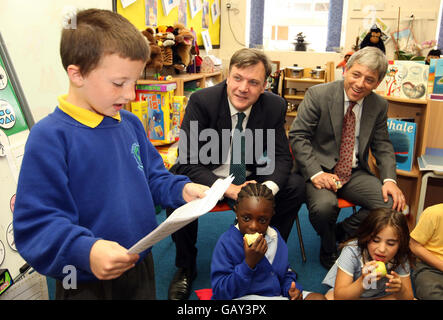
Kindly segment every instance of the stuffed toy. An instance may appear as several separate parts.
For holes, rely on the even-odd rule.
[[[185,70],[188,65],[192,62],[192,57],[191,50],[193,46],[194,36],[191,31],[185,28],[183,24],[176,23],[173,28],[173,33],[175,37],[175,44],[173,47],[173,65],[177,73]]]
[[[363,40],[360,45],[360,49],[361,49],[367,46],[373,46],[378,48],[385,53],[385,47],[382,38],[383,34],[380,28],[379,28],[374,24],[371,28],[370,30]]]
[[[175,44],[175,37],[173,33],[171,32],[173,31],[172,27],[163,26],[159,26],[156,31],[157,31],[155,38],[158,46],[160,47],[162,53],[163,63],[164,66],[171,66],[173,63],[173,50],[172,48]]]
[[[161,48],[157,45],[157,42],[155,38],[155,32],[153,28],[148,27],[146,30],[142,31],[142,33],[148,41],[150,49],[150,58],[146,65],[145,70],[146,72],[146,69],[154,69],[156,73],[159,73],[163,67],[163,60]]]
[[[187,73],[199,73],[200,71],[203,59],[201,57],[199,52],[199,48],[197,44],[196,37],[197,39],[196,34],[192,27],[191,26],[191,30],[190,30],[194,37],[194,39],[192,43],[191,54],[193,58],[187,68]]]

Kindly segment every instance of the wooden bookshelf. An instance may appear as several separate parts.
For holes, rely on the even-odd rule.
[[[177,87],[175,91],[175,95],[180,96],[184,96],[184,83],[192,81],[197,81],[198,87],[203,88],[207,87],[207,81],[212,80],[214,84],[223,81],[223,75],[221,71],[216,72],[208,73],[196,73],[188,74],[190,73],[174,75],[171,80],[164,81],[147,79],[142,79],[138,80],[136,84],[141,84],[164,83],[176,83]]]
[[[279,86],[280,89],[279,94],[287,100],[289,104],[293,104],[296,108],[304,98],[304,95],[308,88],[314,85],[320,84],[332,81],[334,80],[334,62],[327,62],[325,66],[325,72],[324,77],[320,79],[312,78],[311,75],[312,68],[308,67],[304,68],[302,78],[296,78],[292,76],[292,72],[290,68],[284,68],[283,75],[280,79],[281,82]],[[285,127],[287,134],[291,124],[297,114],[296,110],[287,110]],[[293,94],[290,92],[294,89],[297,93]]]
[[[407,99],[396,97],[382,95],[388,102],[388,118],[411,118],[417,124],[414,153],[413,166],[411,171],[397,170],[397,177],[398,183],[406,198],[406,202],[409,206],[410,213],[408,222],[411,229],[415,226],[423,174],[427,171],[420,171],[418,165],[417,158],[425,153],[427,147],[438,148],[443,148],[443,130],[441,124],[441,119],[443,119],[443,101],[420,99]],[[435,185],[433,190],[432,185],[426,200],[425,206],[442,202],[443,184],[440,182]],[[374,158],[371,156],[370,166],[376,173],[377,170]]]

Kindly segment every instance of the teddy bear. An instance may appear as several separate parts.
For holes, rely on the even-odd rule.
[[[173,28],[173,33],[175,37],[175,44],[173,47],[173,66],[176,70],[177,74],[178,73],[185,70],[188,65],[192,62],[192,56],[191,51],[193,47],[194,40],[194,36],[190,30],[186,29],[184,25],[180,23],[176,23]]]
[[[158,26],[156,30],[157,32],[155,37],[157,44],[161,50],[163,61],[163,66],[171,66],[173,63],[173,47],[175,44],[175,37],[172,31],[173,31],[172,27],[168,26]]]
[[[150,58],[147,63],[145,69],[145,75],[148,68],[149,69],[154,69],[155,73],[159,73],[162,70],[163,66],[163,59],[161,49],[158,45],[156,40],[155,37],[155,32],[153,28],[149,27],[142,31],[142,33],[148,41],[150,49]]]

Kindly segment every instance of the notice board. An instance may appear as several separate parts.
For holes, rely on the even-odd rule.
[[[219,48],[220,44],[220,0],[144,0],[113,0],[113,9],[134,24],[137,29],[144,30],[148,26],[154,27],[162,25],[172,26],[179,21],[179,6],[186,6],[185,26],[189,29],[193,29],[196,33],[198,46],[203,46],[203,42],[201,34],[202,31],[208,30],[211,40],[213,48]],[[150,20],[157,24],[154,25],[149,22]],[[149,18],[150,16],[155,18]]]
[[[12,218],[15,199],[19,170],[24,152],[24,147],[30,128],[33,124],[33,119],[29,111],[27,103],[20,86],[1,34],[0,35],[0,268],[8,270],[14,278],[18,273],[18,269],[25,263],[16,250],[13,234]]]

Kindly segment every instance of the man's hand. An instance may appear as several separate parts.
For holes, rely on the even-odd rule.
[[[405,204],[405,198],[402,192],[398,187],[397,184],[391,181],[387,181],[383,184],[382,189],[382,193],[384,201],[385,202],[389,201],[388,200],[388,195],[391,195],[393,199],[393,205],[392,209],[399,211],[403,211]]]
[[[329,173],[323,172],[315,177],[315,178],[311,180],[314,186],[318,189],[322,189],[324,188],[332,191],[337,192],[337,188],[336,181],[340,181],[339,177],[337,175]]]
[[[250,183],[258,183],[254,180],[250,180],[248,181],[247,181],[241,185],[237,185],[233,184],[230,185],[224,194],[225,197],[235,200],[237,200],[238,194],[243,187]]]
[[[187,202],[189,202],[196,199],[202,198],[206,196],[205,191],[209,189],[209,187],[204,185],[193,183],[188,183],[184,185],[183,192],[182,191],[183,199]]]
[[[98,240],[93,245],[90,252],[90,264],[91,270],[96,277],[101,280],[110,280],[118,277],[131,268],[135,266],[135,264],[139,258],[139,254],[129,254],[127,249],[121,246],[116,242],[104,240]]]

